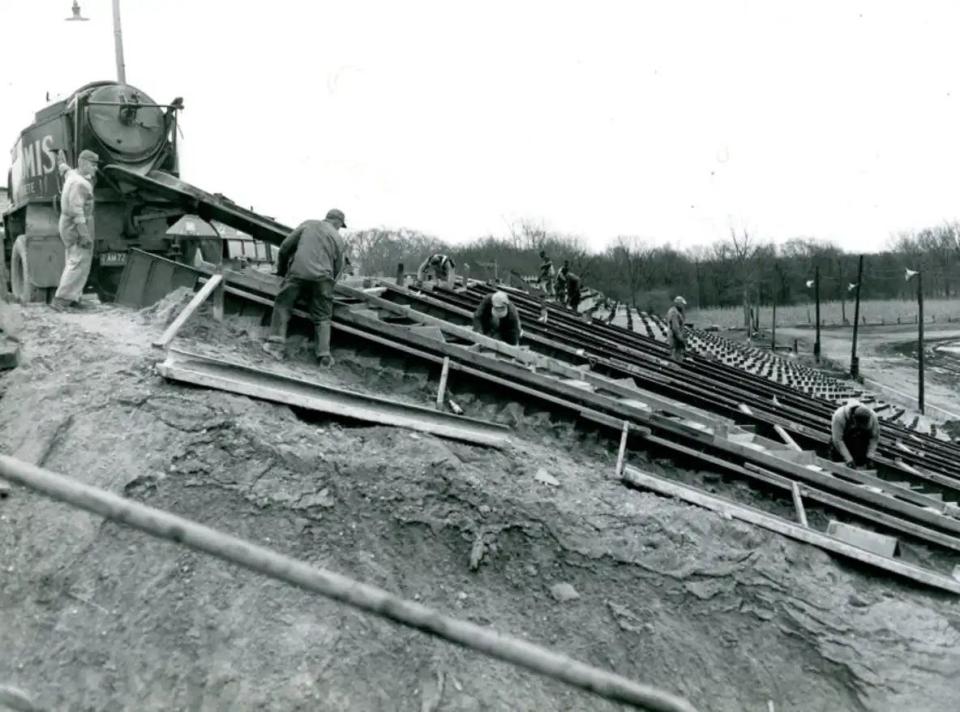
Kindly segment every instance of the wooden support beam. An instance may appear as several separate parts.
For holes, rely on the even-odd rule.
[[[808,528],[808,523],[804,506],[801,495],[800,487],[797,482],[793,481],[791,484],[791,489],[793,501],[798,521],[804,528]]]
[[[222,263],[218,267],[215,276],[219,276],[221,280],[217,285],[214,290],[212,303],[213,319],[218,322],[222,322],[224,318],[224,309],[225,293],[224,291],[225,283],[223,275],[223,267]]]
[[[960,595],[960,582],[951,577],[892,558],[879,555],[848,544],[828,535],[796,524],[754,508],[739,504],[663,478],[626,466],[622,479],[628,485],[685,501],[735,519],[749,523],[850,559],[869,564],[919,583]]]
[[[450,365],[450,357],[444,356],[442,365],[440,379],[436,401],[436,407],[441,410],[443,409]]]
[[[167,328],[159,338],[153,342],[153,346],[159,348],[166,348],[186,322],[212,293],[219,288],[223,281],[223,274],[215,274],[206,282],[171,324]]]
[[[616,475],[618,479],[622,476],[626,449],[630,426],[629,422],[625,419],[623,422],[620,442],[616,467]]]
[[[789,433],[779,424],[775,424],[774,429],[787,446],[791,449],[797,451],[802,451],[802,449],[795,441]]]

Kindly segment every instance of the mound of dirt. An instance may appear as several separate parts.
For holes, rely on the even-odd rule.
[[[469,415],[517,423],[516,446],[499,452],[393,428],[345,426],[327,419],[302,419],[285,407],[163,382],[153,368],[160,355],[148,346],[167,322],[162,308],[151,317],[109,306],[90,314],[59,314],[40,307],[24,310],[24,365],[3,377],[0,405],[0,450],[370,583],[462,618],[531,639],[583,660],[676,692],[706,711],[779,710],[954,710],[960,666],[960,616],[954,600],[835,562],[821,551],[687,505],[626,489],[612,478],[613,449],[532,407],[499,403],[477,393],[459,396]],[[230,710],[412,710],[439,696],[439,710],[613,710],[619,707],[494,661],[14,488],[0,509],[0,684],[21,688],[45,709]],[[420,402],[429,401],[429,374],[370,354],[340,352],[332,379]],[[256,328],[199,320],[177,345],[213,349],[198,339],[216,337],[221,355],[256,361]],[[670,464],[634,460],[639,467],[664,474]]]

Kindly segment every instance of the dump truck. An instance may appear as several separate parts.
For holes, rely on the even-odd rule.
[[[4,242],[3,279],[18,302],[49,301],[55,292],[64,263],[64,250],[58,230],[62,177],[56,163],[61,150],[68,165],[75,166],[80,151],[90,148],[101,158],[94,188],[94,260],[88,285],[106,302],[114,297],[129,249],[134,248],[192,264],[199,249],[208,261],[218,261],[224,246],[202,239],[168,234],[168,229],[186,215],[195,215],[208,222],[217,221],[243,232],[256,240],[278,245],[290,229],[272,219],[243,208],[221,194],[209,193],[179,179],[178,136],[178,114],[185,108],[181,98],[162,105],[133,85],[112,81],[98,81],[83,86],[64,99],[53,102],[36,113],[34,123],[22,130],[13,147],[7,182],[10,204],[3,212]]]

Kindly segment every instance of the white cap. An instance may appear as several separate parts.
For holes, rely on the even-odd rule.
[[[686,301],[683,297],[678,295],[674,298],[674,303],[681,306],[686,306],[687,302]]]

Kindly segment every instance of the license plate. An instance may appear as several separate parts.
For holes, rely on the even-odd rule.
[[[126,259],[126,253],[122,252],[105,252],[100,255],[100,265],[125,265]]]

